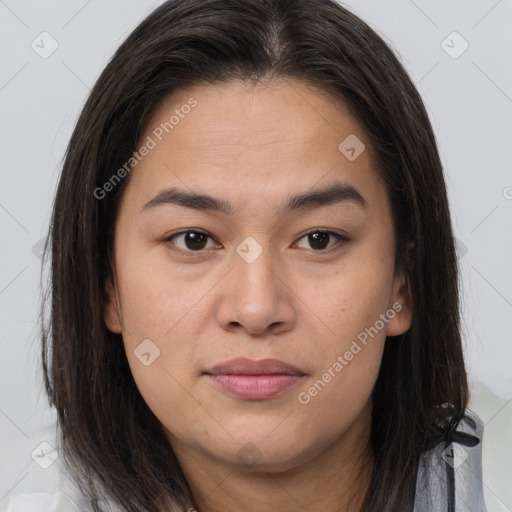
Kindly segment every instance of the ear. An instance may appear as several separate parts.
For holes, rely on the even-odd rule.
[[[413,310],[412,295],[409,282],[404,269],[403,271],[396,274],[394,279],[391,300],[389,307],[395,311],[395,316],[388,322],[386,332],[387,336],[396,336],[405,333],[411,327],[413,314]],[[409,254],[410,246],[407,252],[407,264],[410,263]]]
[[[114,333],[122,334],[121,316],[119,310],[117,299],[115,295],[114,289],[111,278],[109,277],[105,286],[105,290],[106,296],[104,308],[104,320],[106,325],[108,329]]]

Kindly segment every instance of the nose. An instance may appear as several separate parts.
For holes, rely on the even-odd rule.
[[[242,330],[253,336],[263,336],[285,332],[293,328],[296,316],[296,310],[294,306],[294,296],[290,276],[285,273],[283,266],[269,249],[265,249],[253,239],[249,239],[249,244],[240,244],[233,256],[233,267],[224,280],[220,291],[222,295],[217,312],[217,319],[222,328],[228,331]]]

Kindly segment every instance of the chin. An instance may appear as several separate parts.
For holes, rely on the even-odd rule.
[[[258,432],[254,430],[254,424],[251,435],[238,430],[240,434],[228,439],[223,439],[221,442],[209,439],[210,445],[202,447],[216,458],[221,459],[224,463],[235,466],[241,470],[245,469],[255,472],[269,472],[276,473],[290,471],[306,463],[317,455],[325,448],[325,439],[306,439],[302,433],[292,433],[288,428],[278,435],[273,436],[272,432],[277,427],[275,422],[271,427],[267,425]]]

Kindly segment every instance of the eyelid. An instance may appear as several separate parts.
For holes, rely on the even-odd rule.
[[[162,242],[166,244],[170,243],[172,238],[192,232],[202,234],[206,236],[217,243],[215,239],[207,232],[201,229],[197,228],[188,228],[167,236],[163,238]],[[182,249],[178,247],[170,247],[170,249],[183,255],[191,257],[197,257],[205,254],[207,250],[203,249],[198,251],[186,250]]]
[[[301,240],[308,235],[312,233],[319,233],[328,234],[337,238],[337,243],[328,249],[320,250],[315,250],[311,249],[308,251],[316,255],[328,254],[332,252],[337,250],[346,243],[350,241],[350,240],[347,236],[340,233],[331,229],[316,227],[318,228],[313,228],[302,234],[298,239],[296,243]]]
[[[337,243],[331,248],[323,250],[317,250],[311,249],[310,252],[315,253],[319,255],[329,253],[335,250],[339,249],[339,247],[350,241],[350,238],[336,231],[329,229],[316,227],[318,228],[313,228],[304,233],[297,239],[296,243],[311,233],[320,233],[332,235],[338,239]],[[197,228],[187,228],[187,229],[177,232],[165,237],[162,241],[166,243],[171,241],[172,238],[191,232],[203,234],[217,243],[214,237],[204,230]],[[171,249],[187,256],[199,256],[205,253],[205,249],[196,251],[186,250],[179,248],[173,248]]]
[[[299,241],[301,239],[305,236],[312,233],[318,233],[318,232],[322,233],[331,234],[341,238],[348,241],[349,239],[347,236],[338,231],[327,228],[315,227],[317,228],[312,228],[304,233],[299,237]]]

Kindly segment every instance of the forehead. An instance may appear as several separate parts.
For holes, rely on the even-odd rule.
[[[293,149],[294,154],[304,156],[316,149],[314,156],[318,157],[318,151],[323,149],[318,143],[330,144],[339,138],[339,131],[359,134],[364,137],[363,130],[343,102],[319,89],[291,79],[277,79],[270,82],[254,84],[234,81],[214,86],[198,86],[177,92],[167,99],[157,110],[146,129],[148,134],[172,113],[181,109],[193,98],[198,104],[172,128],[172,137],[166,138],[174,143],[174,151],[179,153],[191,148],[220,157],[223,153],[239,154],[251,151],[261,154],[276,153],[276,147]],[[180,147],[182,141],[186,146]],[[286,159],[287,153],[281,156]]]
[[[293,79],[277,79],[266,83],[250,84],[246,82],[235,81],[214,85],[199,85],[175,92],[159,106],[147,124],[141,142],[153,138],[155,146],[132,172],[132,193],[147,201],[163,188],[176,185],[202,192],[224,191],[224,196],[240,206],[240,194],[252,199],[279,200],[285,195],[336,180],[354,185],[373,203],[383,194],[384,185],[377,171],[371,145],[361,125],[341,100],[323,90]],[[356,148],[356,159],[347,158],[347,142]]]

